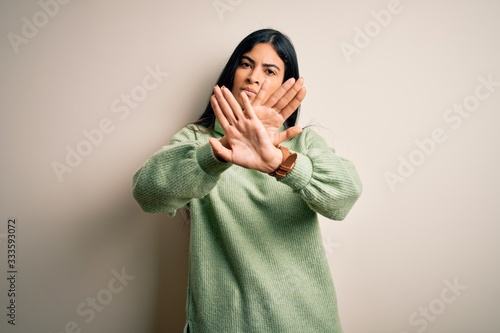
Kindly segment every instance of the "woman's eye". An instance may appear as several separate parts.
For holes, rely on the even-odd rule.
[[[242,62],[240,65],[241,67],[246,68],[250,68],[251,66],[250,64],[246,62]]]
[[[276,74],[272,69],[271,71],[270,69],[265,72],[269,75],[276,75]]]

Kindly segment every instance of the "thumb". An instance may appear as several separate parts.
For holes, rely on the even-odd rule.
[[[275,141],[274,144],[277,145],[281,144],[281,143],[290,139],[298,135],[302,132],[302,128],[299,126],[293,126],[282,132],[278,133],[274,141]]]
[[[230,162],[231,160],[231,151],[223,146],[221,142],[220,141],[216,139],[211,137],[210,139],[209,137],[209,142],[212,147],[214,154],[216,158],[223,162]]]

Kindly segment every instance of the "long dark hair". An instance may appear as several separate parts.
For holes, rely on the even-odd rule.
[[[276,30],[272,29],[261,29],[250,34],[242,40],[233,52],[225,66],[216,84],[220,86],[224,86],[231,90],[233,85],[235,72],[240,63],[242,56],[246,53],[251,51],[256,44],[264,43],[272,45],[285,65],[284,82],[290,78],[299,79],[299,72],[297,56],[293,45],[291,41],[287,36]],[[213,129],[216,117],[209,101],[205,110],[195,124],[201,125],[209,130]],[[300,105],[289,118],[285,122],[284,126],[287,128],[295,125],[298,117]]]

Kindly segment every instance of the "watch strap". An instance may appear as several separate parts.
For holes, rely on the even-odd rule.
[[[270,175],[278,179],[283,178],[292,170],[295,164],[297,158],[297,154],[295,153],[291,153],[289,149],[286,147],[281,145],[277,147],[282,151],[283,157],[282,163],[280,164],[276,170],[269,174]]]

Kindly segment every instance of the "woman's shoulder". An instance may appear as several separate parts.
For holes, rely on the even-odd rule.
[[[199,124],[190,123],[181,128],[174,136],[171,141],[199,140],[208,140],[208,137],[211,136],[211,131],[202,126],[198,125]]]

